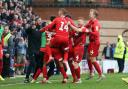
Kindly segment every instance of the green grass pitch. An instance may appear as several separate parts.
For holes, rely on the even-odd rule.
[[[96,80],[98,76],[96,75],[93,79],[89,80],[86,80],[87,76],[87,73],[86,75],[82,75],[82,81],[84,81],[80,84],[75,84],[71,83],[72,79],[71,76],[70,76],[67,84],[61,84],[62,76],[54,76],[49,80],[53,83],[49,84],[42,84],[38,83],[37,85],[37,83],[33,84],[24,84],[23,82],[24,78],[17,78],[11,79],[7,79],[4,81],[0,81],[0,89],[128,89],[128,84],[122,81],[121,78],[124,77],[128,77],[128,74],[110,74],[106,75],[106,79],[102,80],[103,81],[97,82]],[[42,79],[40,78],[36,81],[40,81]]]

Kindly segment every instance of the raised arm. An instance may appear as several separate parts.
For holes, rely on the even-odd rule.
[[[44,27],[39,31],[41,32],[45,32],[43,31],[49,30],[50,31],[54,29],[52,29],[55,25],[55,20],[48,25]]]
[[[88,34],[89,30],[85,27],[83,27],[79,28],[74,25],[73,26],[70,22],[69,25],[73,30],[75,30],[77,32],[87,32]]]

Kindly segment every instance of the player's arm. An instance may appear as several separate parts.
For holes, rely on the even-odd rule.
[[[91,25],[93,21],[89,20],[87,23],[87,25],[86,23],[84,27],[89,28]]]
[[[93,32],[89,32],[89,34],[96,35],[97,35],[98,32],[99,34],[100,27],[99,26],[95,26],[94,29],[94,31]]]
[[[85,27],[83,27],[79,28],[74,25],[72,25],[69,21],[69,26],[74,30],[77,32],[88,32],[88,29]]]
[[[44,27],[39,31],[42,32],[49,30],[48,31],[54,30],[52,29],[55,25],[55,21],[52,22],[48,25]]]

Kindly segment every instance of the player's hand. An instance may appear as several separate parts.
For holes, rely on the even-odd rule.
[[[44,27],[39,30],[41,32],[45,32],[45,31]]]
[[[63,63],[67,64],[66,63],[68,62],[64,60],[63,59]]]
[[[89,29],[86,29],[86,33],[89,33]]]
[[[6,58],[9,58],[10,55],[9,54],[5,54]]]
[[[70,27],[71,24],[69,20],[67,23],[67,25],[69,25]]]

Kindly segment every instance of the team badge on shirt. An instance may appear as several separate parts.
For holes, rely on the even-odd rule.
[[[94,51],[92,49],[90,52],[90,55],[93,55],[94,53]]]

